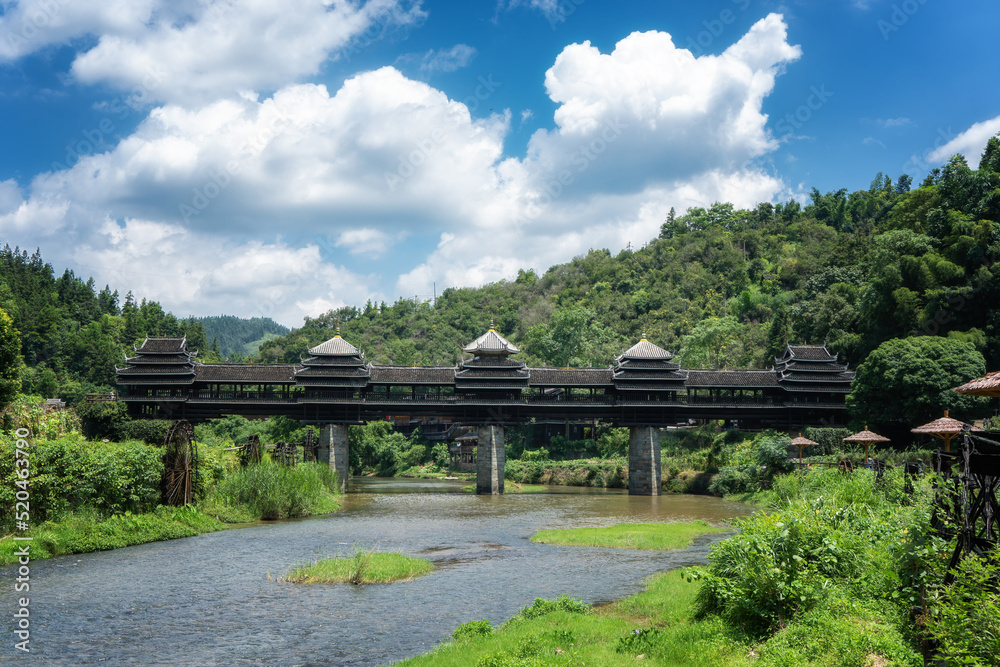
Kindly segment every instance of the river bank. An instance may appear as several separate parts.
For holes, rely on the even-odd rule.
[[[402,667],[476,665],[480,667],[597,664],[613,667],[642,661],[681,666],[776,665],[805,667],[899,665],[918,667],[924,664],[921,641],[929,636],[945,642],[951,632],[960,650],[980,660],[968,664],[990,664],[989,628],[996,625],[994,618],[971,619],[944,595],[944,565],[951,550],[944,540],[935,539],[929,529],[933,484],[930,478],[907,481],[900,470],[889,471],[877,482],[870,470],[844,476],[835,470],[817,470],[775,477],[773,487],[749,497],[755,504],[771,508],[735,522],[740,532],[713,545],[708,566],[689,567],[649,578],[645,592],[611,604],[584,610],[534,604],[545,613],[520,613],[495,626],[478,622],[457,627],[451,639],[430,652],[398,663]],[[962,633],[927,612],[915,624],[910,611],[923,600],[946,612],[952,606],[964,625],[984,626],[979,634]]]

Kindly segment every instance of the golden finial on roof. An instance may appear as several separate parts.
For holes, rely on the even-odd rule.
[[[647,334],[645,330],[644,329],[641,333],[640,341],[647,341]]]
[[[496,331],[494,319],[495,318],[491,317],[491,321],[489,329],[489,331]]]
[[[339,326],[336,329],[335,339],[336,338],[341,338],[341,330]]]

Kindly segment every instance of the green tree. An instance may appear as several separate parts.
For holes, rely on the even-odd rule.
[[[20,353],[21,345],[20,336],[10,316],[4,311],[0,309],[0,408],[5,407],[16,397],[21,388],[21,375],[23,367],[23,361]]]
[[[709,317],[696,324],[691,333],[683,337],[682,344],[678,356],[686,368],[706,368],[715,369],[739,365],[737,359],[742,352],[739,335],[741,326],[737,318],[732,316],[724,317]]]
[[[948,409],[953,417],[967,420],[983,416],[989,412],[989,399],[965,396],[955,393],[952,389],[986,373],[985,359],[971,343],[944,337],[920,336],[885,341],[872,352],[858,368],[852,391],[847,397],[847,405],[854,419],[871,424],[886,424],[897,422],[919,425],[942,416],[944,410]]]

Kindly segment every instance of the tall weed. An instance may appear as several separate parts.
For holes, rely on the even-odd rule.
[[[291,518],[333,511],[337,506],[337,478],[326,464],[308,463],[291,467],[265,462],[260,464],[233,471],[217,484],[210,499],[223,505],[245,506],[257,517],[264,519]]]

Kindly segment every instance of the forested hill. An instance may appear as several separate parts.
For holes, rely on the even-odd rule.
[[[258,317],[246,319],[233,316],[225,315],[221,316],[205,317],[195,319],[203,326],[205,337],[222,358],[237,359],[256,355],[261,344],[266,340],[288,334],[290,329],[269,318]]]
[[[107,286],[99,290],[92,279],[83,280],[68,269],[58,278],[37,249],[33,254],[8,245],[0,249],[0,308],[8,314],[20,336],[24,367],[20,369],[21,391],[48,397],[60,397],[76,403],[86,393],[110,391],[115,381],[115,365],[122,366],[126,354],[147,335],[186,335],[191,349],[199,350],[199,360],[217,361],[222,358],[214,351],[201,322],[193,318],[181,319],[165,311],[157,301],[136,300],[131,291],[122,297]],[[289,330],[271,321],[242,320],[247,343]],[[233,344],[238,342],[237,334],[231,333]]]
[[[678,353],[683,366],[717,368],[766,367],[787,342],[824,343],[855,366],[884,340],[920,335],[938,335],[969,341],[984,354],[989,368],[1000,368],[1000,265],[1000,141],[993,137],[976,169],[957,155],[913,189],[909,175],[894,179],[879,172],[867,190],[820,193],[814,189],[807,206],[761,204],[751,210],[738,210],[725,202],[668,215],[659,235],[638,249],[612,254],[599,249],[539,274],[525,268],[515,279],[475,288],[448,289],[433,303],[407,300],[339,309],[307,320],[303,327],[262,345],[259,360],[296,362],[307,348],[333,336],[336,326],[376,364],[454,364],[462,346],[484,332],[493,318],[499,330],[522,348],[521,358],[533,365],[606,366],[645,331],[649,340]]]

